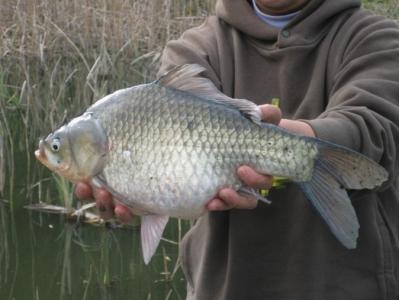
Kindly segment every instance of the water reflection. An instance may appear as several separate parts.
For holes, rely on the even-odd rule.
[[[148,266],[144,264],[140,248],[140,236],[139,227],[113,228],[66,221],[65,216],[30,211],[22,207],[40,201],[68,207],[76,207],[71,186],[68,182],[50,173],[44,168],[32,163],[34,145],[29,145],[24,142],[26,135],[25,130],[16,114],[5,114],[4,101],[0,98],[0,135],[2,139],[3,150],[0,157],[0,163],[5,186],[0,196],[0,300],[91,299],[185,299],[185,285],[181,271],[177,266],[178,241],[189,225],[182,226],[177,220],[168,223],[164,236],[168,241],[162,241],[157,253]]]
[[[177,251],[177,245],[172,242],[162,241],[158,251],[149,265],[144,265],[140,250],[140,236],[138,228],[109,228],[78,223],[69,223],[61,216],[32,212],[22,209],[18,209],[12,214],[8,205],[2,202],[0,213],[0,224],[2,233],[0,237],[0,299],[147,299],[184,299],[185,293],[183,277],[181,271],[173,272],[176,267]],[[166,237],[172,240],[178,240],[179,230],[176,221],[167,226]]]

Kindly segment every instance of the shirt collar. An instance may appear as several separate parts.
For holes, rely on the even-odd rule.
[[[257,16],[259,17],[265,22],[271,26],[280,29],[284,27],[296,16],[300,13],[300,10],[288,14],[282,15],[270,15],[265,13],[260,10],[256,4],[256,0],[252,0],[254,9]]]

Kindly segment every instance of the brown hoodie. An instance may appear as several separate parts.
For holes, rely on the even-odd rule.
[[[399,26],[394,22],[360,8],[360,0],[311,0],[283,30],[272,28],[257,17],[247,0],[219,0],[216,7],[216,16],[208,18],[203,25],[185,32],[179,40],[170,42],[164,52],[160,73],[178,64],[197,63],[208,69],[205,74],[227,95],[251,100],[258,104],[269,103],[272,98],[279,97],[284,118],[307,120],[320,138],[349,147],[370,157],[385,167],[390,172],[390,180],[377,190],[350,192],[360,223],[358,246],[355,250],[347,250],[336,240],[322,220],[310,206],[297,186],[292,183],[282,190],[273,190],[269,198],[274,202],[270,206],[260,203],[255,210],[233,210],[226,212],[212,212],[201,218],[185,237],[181,252],[184,270],[188,280],[188,299],[359,299],[397,299],[399,292],[399,205],[398,179],[399,163],[397,142],[399,138]]]

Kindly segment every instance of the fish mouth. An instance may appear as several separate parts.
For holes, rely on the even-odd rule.
[[[53,171],[66,178],[68,178],[68,174],[67,173],[69,168],[68,165],[62,165],[56,166],[52,164],[51,160],[48,155],[46,146],[47,144],[44,140],[40,140],[38,149],[34,152],[36,159],[40,161],[42,164],[52,171]]]
[[[47,159],[44,147],[44,141],[42,140],[40,140],[38,149],[34,152],[36,158],[42,163],[45,165],[47,165]]]

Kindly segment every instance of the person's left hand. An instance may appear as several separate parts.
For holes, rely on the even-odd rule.
[[[209,211],[217,211],[226,210],[234,208],[245,209],[254,209],[257,205],[257,199],[253,196],[242,196],[238,192],[231,188],[225,188],[220,190],[216,198],[209,201],[206,207]],[[300,134],[313,137],[316,135],[310,125],[301,121],[282,119],[282,115],[281,111],[278,107],[266,104],[259,106],[261,110],[261,115],[262,121],[278,125],[294,133]],[[243,183],[249,187],[260,189],[270,189],[273,181],[273,177],[269,175],[256,172],[254,169],[244,165],[238,168],[237,172],[238,176]]]

